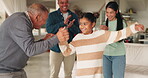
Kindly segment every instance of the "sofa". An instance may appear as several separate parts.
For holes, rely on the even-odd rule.
[[[141,44],[129,43],[125,43],[126,51],[126,67],[125,74],[125,78],[148,78],[148,44]]]

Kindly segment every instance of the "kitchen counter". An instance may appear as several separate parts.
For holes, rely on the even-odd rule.
[[[148,38],[144,39],[139,39],[139,41],[147,41],[148,43]]]
[[[148,44],[144,44],[136,43],[124,43],[126,47],[127,46],[145,46],[143,47],[147,46],[148,48]]]

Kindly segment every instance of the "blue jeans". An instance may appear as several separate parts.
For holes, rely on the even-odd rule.
[[[124,73],[125,69],[126,61],[125,55],[121,56],[109,56],[103,55],[103,70],[104,78],[124,78]]]

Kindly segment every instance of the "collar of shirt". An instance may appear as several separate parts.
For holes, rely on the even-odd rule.
[[[64,18],[65,21],[68,16],[68,12],[63,14],[62,14]]]
[[[25,11],[26,16],[28,17],[31,22],[33,28],[33,24],[29,15],[27,11]]]
[[[57,10],[60,15],[62,15],[62,11],[61,13],[60,8]],[[70,15],[73,13],[69,10],[67,10],[69,16]]]

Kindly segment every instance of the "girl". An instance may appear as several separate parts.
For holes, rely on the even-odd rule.
[[[107,45],[104,51],[103,60],[103,70],[104,78],[124,78],[125,64],[126,64],[125,61],[126,61],[125,58],[125,47],[123,41],[123,40],[119,41],[118,42]],[[113,2],[109,2],[106,6],[106,14],[107,18],[106,22],[106,26],[103,26],[103,25],[99,28],[106,30],[113,31],[120,30],[126,27],[126,24],[124,20],[123,20],[119,11],[119,7],[117,3],[112,1]]]
[[[77,56],[77,65],[76,78],[103,78],[102,75],[102,58],[103,52],[105,48],[106,45],[120,40],[131,35],[132,33],[136,33],[137,31],[135,30],[135,25],[132,25],[132,26],[120,31],[107,31],[103,30],[93,31],[93,27],[95,26],[96,22],[96,17],[91,13],[84,13],[80,18],[79,23],[80,21],[80,23],[79,27],[82,32],[82,33],[77,34],[72,41],[68,45],[67,41],[60,43],[59,46],[64,56],[68,56],[76,52]],[[137,25],[136,27],[142,29],[143,29],[143,25]]]

